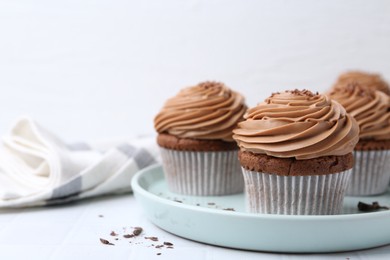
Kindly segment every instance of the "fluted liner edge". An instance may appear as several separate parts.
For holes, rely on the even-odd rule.
[[[244,188],[244,182],[239,163],[236,150],[232,151],[217,151],[213,152],[207,151],[182,151],[160,148],[163,162],[164,172],[168,187],[168,189],[172,192],[184,195],[209,196],[213,196],[233,194],[242,192]]]
[[[350,184],[347,190],[346,194],[352,196],[360,196],[375,195],[384,193],[387,191],[390,178],[390,160],[389,156],[390,154],[389,150],[373,150],[371,151],[354,151],[354,157],[355,163],[354,167],[352,171]]]
[[[275,174],[271,174],[251,171],[242,168],[245,183],[246,203],[247,211],[253,213],[272,214],[295,215],[332,215],[341,213],[345,191],[350,179],[351,170],[349,170],[338,173],[322,175],[302,176],[280,176]]]

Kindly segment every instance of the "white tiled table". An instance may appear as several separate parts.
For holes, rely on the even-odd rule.
[[[390,259],[390,246],[381,247],[369,250],[358,251],[335,254],[308,254],[304,255],[292,254],[277,254],[242,251],[212,246],[191,241],[181,238],[160,229],[148,221],[134,197],[130,194],[121,196],[112,196],[79,202],[66,205],[40,208],[0,210],[0,259],[172,259],[205,259],[209,260],[218,259],[328,259]],[[143,234],[136,238],[126,239],[121,236],[126,233],[125,228],[130,232],[134,226],[141,226],[144,230]],[[159,249],[154,248],[151,244],[161,244],[164,240],[174,243],[174,249],[163,248]],[[115,246],[103,245],[98,238],[104,238],[114,243]],[[144,238],[146,236],[155,236],[159,238],[159,242],[153,242]],[[118,233],[119,240],[115,241],[113,236],[109,236],[112,230]]]

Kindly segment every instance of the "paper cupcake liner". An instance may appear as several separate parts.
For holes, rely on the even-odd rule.
[[[302,176],[281,176],[272,174],[250,171],[243,168],[243,172],[245,183],[246,202],[247,210],[252,213],[271,214],[298,215],[326,215],[339,214],[342,208],[345,191],[349,182],[351,170],[344,171],[339,173],[322,175]]]
[[[209,196],[224,195],[232,194],[242,192],[244,187],[244,183],[240,168],[236,150],[232,151],[217,151],[213,152],[195,151],[180,151],[160,148],[163,162],[163,166],[166,180],[168,185],[168,189],[172,192],[184,195]]]
[[[354,151],[354,156],[355,164],[352,172],[351,179],[349,186],[348,186],[346,194],[352,196],[358,196],[375,195],[383,193],[387,191],[390,178],[390,154],[389,150],[374,150],[372,151]]]

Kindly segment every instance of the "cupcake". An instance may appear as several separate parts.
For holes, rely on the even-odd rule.
[[[344,106],[347,112],[356,119],[360,129],[359,140],[354,150],[355,166],[353,171],[350,185],[347,190],[347,195],[356,196],[372,195],[381,194],[387,191],[390,176],[390,97],[382,91],[374,90],[377,88],[368,88],[360,83],[350,83],[349,85],[335,87],[329,92],[329,96],[337,101]]]
[[[341,211],[345,190],[348,184],[353,163],[352,151],[358,140],[358,127],[356,122],[345,110],[340,104],[323,95],[315,94],[307,90],[295,90],[273,94],[263,102],[248,110],[244,116],[245,120],[239,123],[237,128],[233,132],[233,136],[240,148],[239,157],[245,182],[245,191],[248,211],[254,213],[297,215],[322,215],[337,214]]]
[[[238,122],[243,120],[243,115],[246,110],[243,96],[219,82],[206,82],[183,89],[175,96],[167,100],[165,104],[154,120],[155,129],[158,133],[157,142],[160,147],[162,157],[165,176],[169,190],[178,194],[203,196],[224,195],[242,192],[244,185],[239,163],[237,158],[238,148],[232,137],[232,131],[236,126]]]
[[[347,72],[340,75],[333,87],[333,89],[342,89],[348,87],[351,83],[355,83],[359,84],[362,88],[370,90],[376,90],[381,91],[387,94],[388,95],[390,95],[390,88],[388,84],[379,74],[375,74],[366,72],[358,71],[349,71],[351,72]]]

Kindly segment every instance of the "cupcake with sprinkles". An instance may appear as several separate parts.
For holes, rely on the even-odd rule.
[[[165,104],[154,120],[155,129],[158,133],[157,142],[160,147],[163,161],[163,167],[169,190],[178,194],[203,196],[232,194],[242,192],[244,187],[240,166],[237,158],[238,148],[232,137],[232,130],[236,127],[238,122],[243,120],[243,115],[247,108],[242,95],[232,90],[222,83],[218,82],[204,82],[194,86],[185,88],[175,96],[167,100]]]
[[[351,183],[346,194],[353,196],[360,196],[381,194],[387,191],[389,180],[390,182],[390,98],[386,93],[386,89],[387,83],[373,79],[372,81],[363,81],[358,78],[355,80],[351,79],[347,85],[337,82],[328,94],[330,98],[334,99],[344,106],[347,112],[356,119],[360,129],[359,141],[355,147],[354,156],[356,161],[352,176]]]
[[[244,116],[245,120],[237,125],[233,137],[240,148],[239,157],[245,181],[247,207],[249,212],[256,213],[298,215],[327,215],[340,213],[346,188],[348,184],[353,163],[352,151],[358,140],[359,128],[354,118],[346,113],[345,109],[338,103],[325,96],[305,90],[293,90],[273,94],[263,102],[248,110]]]
[[[333,90],[341,89],[345,89],[351,84],[358,84],[364,89],[373,91],[377,90],[382,92],[390,96],[390,87],[388,83],[384,80],[380,74],[372,73],[361,71],[350,71],[344,73],[340,75],[336,82],[333,86]]]

